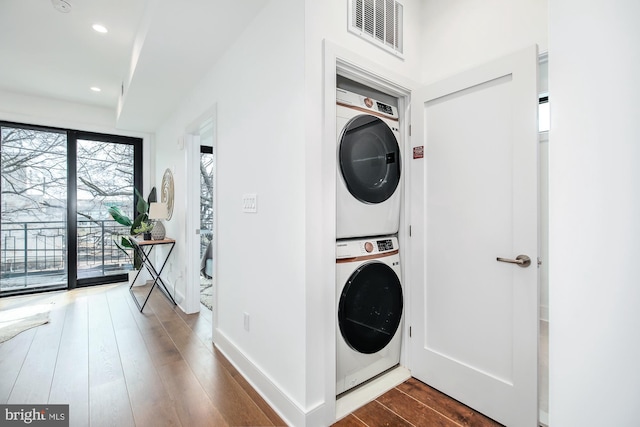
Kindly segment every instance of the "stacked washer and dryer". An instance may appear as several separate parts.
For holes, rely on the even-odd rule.
[[[398,365],[400,359],[403,301],[398,241],[396,236],[399,227],[401,192],[401,164],[399,140],[399,115],[396,107],[365,96],[337,88],[337,145],[338,157],[337,202],[336,280],[337,290],[337,369],[336,394],[341,394]]]

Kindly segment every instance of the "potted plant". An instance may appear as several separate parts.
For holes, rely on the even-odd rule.
[[[133,230],[135,234],[136,235],[143,234],[144,241],[145,240],[151,240],[151,231],[152,231],[154,227],[154,223],[153,222],[145,221],[141,221],[140,225]]]
[[[133,221],[117,206],[113,205],[107,209],[112,218],[118,223],[131,228],[128,235],[118,235],[114,240],[115,245],[130,257],[129,249],[133,249],[132,238],[140,234],[149,234],[148,238],[150,239],[150,233],[153,228],[153,222],[148,220],[149,204],[157,201],[156,189],[157,188],[153,187],[146,201],[138,190],[134,189],[137,199],[136,207],[137,215]],[[142,261],[134,251],[133,264],[135,270],[141,269]]]

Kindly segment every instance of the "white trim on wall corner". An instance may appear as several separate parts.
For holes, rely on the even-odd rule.
[[[547,305],[542,305],[540,306],[540,310],[539,317],[540,315],[540,320],[544,321],[549,322],[549,306]]]
[[[198,209],[185,209],[184,249],[185,259],[190,261],[184,269],[184,295],[185,293],[184,311],[188,314],[196,313],[200,311],[200,290],[199,279],[200,275],[199,266],[199,235],[195,232],[200,229],[199,219],[199,189],[200,187],[199,176],[188,171],[200,170],[195,165],[199,165],[200,147],[200,136],[197,134],[184,133],[185,147],[184,153],[186,189],[184,189],[183,202],[186,207],[197,205]]]

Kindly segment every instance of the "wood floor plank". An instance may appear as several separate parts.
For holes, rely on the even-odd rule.
[[[349,414],[348,416],[343,418],[332,425],[334,427],[367,427],[367,425],[360,420],[355,416],[353,414]]]
[[[153,356],[153,362],[157,369],[161,366],[183,360],[181,355],[175,344],[164,328],[159,320],[152,311],[140,313],[137,307],[131,298],[125,298],[127,303],[144,341],[149,351]]]
[[[204,342],[212,342],[212,334],[213,330],[212,325],[212,312],[206,308],[200,310],[200,312],[192,314],[186,314],[178,307],[173,307],[176,314],[182,318],[185,322],[200,338]]]
[[[412,426],[411,424],[376,401],[364,406],[354,412],[353,415],[355,416],[368,426],[375,427],[381,426],[397,427]]]
[[[88,313],[86,297],[75,297],[80,293],[70,292],[71,298],[66,300],[66,313],[60,343],[60,347],[53,377],[48,403],[55,404],[69,404],[69,419],[70,425],[75,426],[89,425],[89,344]],[[64,302],[61,297],[60,302]]]
[[[6,404],[12,391],[29,350],[36,332],[36,328],[32,328],[19,334],[5,342],[0,344],[0,403]]]
[[[161,367],[161,375],[172,397],[175,400],[179,418],[184,426],[208,426],[223,427],[229,425],[213,404],[197,379],[185,361],[181,360],[170,364],[166,364]]]
[[[451,427],[458,427],[461,425],[447,418],[432,408],[410,397],[396,388],[394,388],[381,396],[375,400],[396,414],[400,414],[407,421],[416,426]]]
[[[64,319],[66,312],[60,305],[46,303],[51,309],[49,316],[49,323],[36,327],[32,342],[12,391],[8,399],[9,404],[45,404],[48,400],[56,362],[58,354]]]
[[[397,388],[444,415],[448,418],[464,426],[493,427],[500,426],[500,424],[477,412],[462,403],[458,402],[441,392],[426,385],[415,378],[412,378],[397,387]]]
[[[232,377],[257,405],[275,426],[282,426],[286,425],[282,419],[277,413],[259,394],[226,358],[222,354],[219,350],[212,346],[216,357],[229,373]]]
[[[90,423],[92,427],[99,426],[131,426],[135,425],[117,344],[107,303],[107,299],[104,293],[97,293],[88,297],[89,349],[89,365],[90,387],[89,393],[90,411]]]
[[[249,397],[218,360],[212,357],[212,353],[207,347],[187,325],[181,318],[175,316],[172,309],[166,302],[156,299],[152,307],[154,311],[173,340],[213,403],[228,423],[235,426],[251,426],[256,425],[267,426],[273,424],[260,409],[253,400]]]
[[[142,336],[132,315],[122,293],[117,290],[107,291],[107,298],[119,351],[122,366],[132,410],[136,425],[143,426],[149,425],[160,426],[181,426],[174,402],[167,391],[163,382],[153,363],[153,356],[148,351]]]

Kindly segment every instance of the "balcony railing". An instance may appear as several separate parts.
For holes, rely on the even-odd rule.
[[[2,222],[0,232],[0,291],[5,291],[9,288],[24,287],[30,288],[49,285],[63,282],[66,286],[67,258],[67,227],[64,221],[31,221],[27,222]],[[117,235],[128,234],[129,229],[111,220],[101,220],[95,221],[85,220],[77,222],[77,258],[78,278],[103,276],[124,273],[131,268],[131,258],[124,253],[113,243]]]

